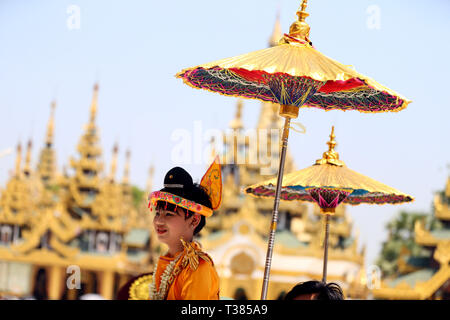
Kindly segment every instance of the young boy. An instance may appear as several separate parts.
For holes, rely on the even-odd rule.
[[[202,252],[198,243],[192,241],[194,236],[205,226],[205,217],[212,215],[213,206],[206,190],[200,185],[194,184],[190,175],[183,168],[175,167],[166,174],[164,181],[164,189],[151,193],[151,202],[156,205],[153,225],[159,241],[168,245],[168,252],[159,258],[150,289],[150,300],[206,300],[219,299],[219,279],[212,260],[206,253]]]

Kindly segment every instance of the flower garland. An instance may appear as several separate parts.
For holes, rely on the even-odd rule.
[[[150,292],[149,296],[150,300],[164,300],[166,296],[168,289],[170,285],[173,281],[175,276],[171,275],[176,264],[183,254],[181,252],[174,260],[169,263],[162,274],[159,289],[160,290],[156,290],[156,271],[158,267],[158,263],[156,264],[155,271],[155,276],[153,276],[152,282],[150,285]],[[181,269],[177,269],[180,271],[181,271]]]

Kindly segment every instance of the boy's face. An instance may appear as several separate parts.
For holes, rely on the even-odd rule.
[[[194,215],[187,219],[185,219],[185,215],[183,210],[178,207],[176,212],[169,211],[164,209],[157,209],[153,221],[153,225],[159,241],[160,241],[166,244],[170,247],[179,245],[181,236],[185,240],[190,241],[192,238],[194,229],[199,224],[195,221],[199,219],[198,214]]]

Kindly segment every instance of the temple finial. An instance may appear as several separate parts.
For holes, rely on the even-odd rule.
[[[109,178],[112,183],[114,181],[117,167],[117,160],[118,150],[118,146],[117,142],[116,142],[113,148],[113,153],[111,165],[110,176]]]
[[[323,155],[322,159],[316,160],[316,164],[331,164],[339,166],[341,166],[345,165],[343,161],[339,160],[339,154],[333,149],[336,147],[337,143],[334,139],[335,138],[334,131],[334,126],[332,126],[331,134],[329,135],[330,139],[327,143],[329,148],[328,151],[324,152]]]
[[[234,130],[238,130],[243,128],[242,117],[242,110],[243,104],[242,99],[238,99],[236,108],[236,112],[235,117],[230,123],[230,128]]]
[[[54,114],[56,106],[56,101],[52,101],[51,106],[51,111],[49,121],[47,127],[46,144],[47,146],[51,146],[53,144],[54,126]]]
[[[95,121],[97,112],[98,94],[99,87],[98,83],[95,83],[93,90],[93,95],[91,104],[90,115],[90,122],[92,125]]]
[[[129,175],[130,161],[131,153],[129,149],[126,152],[126,161],[124,170],[123,183],[124,184],[129,184]]]
[[[20,166],[21,162],[21,156],[22,158],[21,152],[22,154],[22,148],[20,142],[19,142],[16,149],[17,154],[16,155],[16,166],[15,175],[17,178],[21,176]]]
[[[31,172],[31,155],[32,143],[31,139],[30,139],[27,144],[27,148],[25,161],[24,170],[24,174],[28,176]]]

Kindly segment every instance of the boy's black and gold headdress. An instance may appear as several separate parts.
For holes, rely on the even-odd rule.
[[[210,198],[211,204],[211,208],[196,202],[190,199],[195,199],[195,195],[194,195],[196,188],[190,175],[187,171],[180,167],[175,167],[168,171],[164,179],[164,188],[159,191],[152,192],[149,196],[149,207],[155,206],[158,201],[164,201],[181,207],[187,210],[195,212],[207,217],[211,216],[214,210],[220,207],[222,191],[222,184],[221,169],[218,156],[208,169],[200,182],[200,186],[202,186]]]

